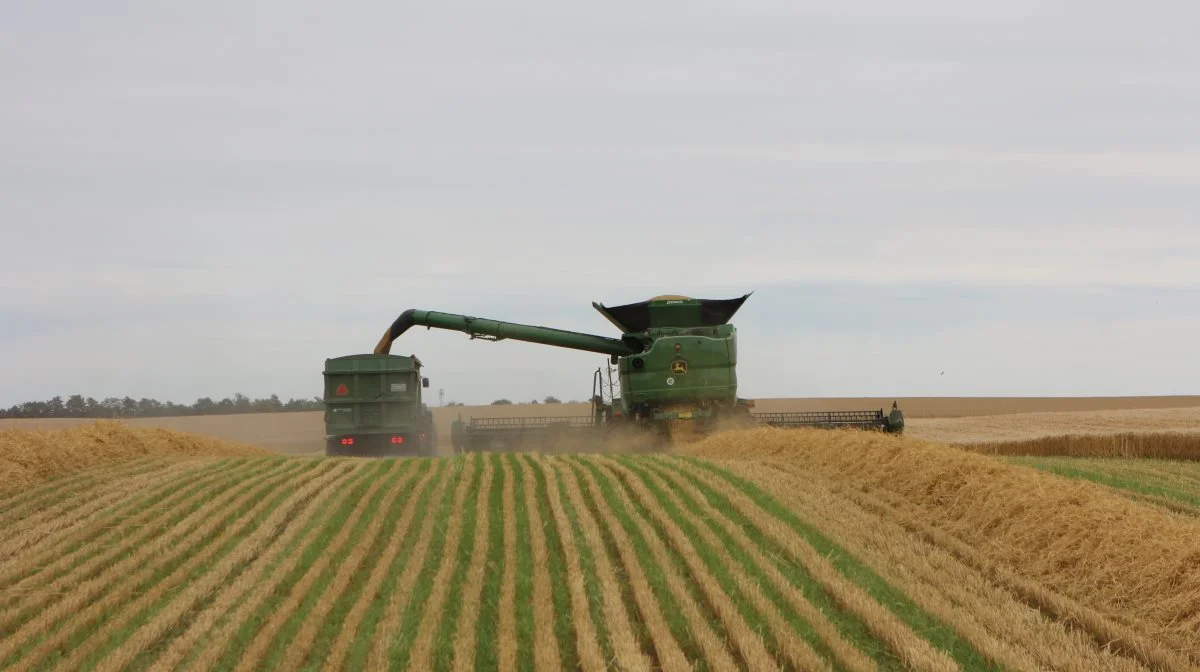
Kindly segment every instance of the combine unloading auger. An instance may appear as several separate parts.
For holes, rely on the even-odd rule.
[[[585,416],[529,418],[477,418],[455,424],[452,434],[456,450],[508,450],[590,436],[602,436],[619,429],[635,429],[661,439],[702,436],[717,427],[748,426],[855,428],[899,432],[903,430],[903,415],[895,404],[888,415],[882,411],[827,411],[792,413],[751,413],[752,402],[737,397],[736,328],[729,322],[751,294],[732,299],[700,299],[671,295],[610,308],[595,302],[592,306],[622,333],[617,338],[441,312],[412,309],[402,312],[375,346],[375,354],[388,354],[393,342],[414,326],[465,332],[470,338],[496,341],[510,339],[607,355],[611,364],[617,367],[620,393],[606,400],[598,391],[599,380],[593,379],[592,414]]]

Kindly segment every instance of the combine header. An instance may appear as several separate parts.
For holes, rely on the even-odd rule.
[[[668,441],[685,441],[723,427],[766,425],[781,427],[851,427],[899,433],[903,428],[903,415],[894,402],[890,414],[879,411],[840,411],[752,414],[753,402],[737,397],[737,353],[736,328],[729,321],[751,295],[730,299],[698,299],[673,295],[658,296],[646,301],[611,307],[594,302],[592,306],[621,333],[616,338],[426,310],[408,309],[396,319],[374,348],[375,355],[387,355],[393,342],[413,326],[459,331],[474,339],[498,341],[508,339],[530,342],[606,355],[619,374],[619,394],[604,395],[598,370],[593,379],[592,412],[587,416],[528,418],[473,418],[468,422],[456,421],[451,435],[458,451],[527,449],[542,444],[549,447],[567,441],[606,440],[615,431],[634,429]]]

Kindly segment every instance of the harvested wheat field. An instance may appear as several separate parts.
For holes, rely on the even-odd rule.
[[[235,669],[412,669],[1001,670],[1186,670],[1200,661],[1200,523],[1099,487],[942,446],[856,432],[760,430],[717,436],[695,446],[692,455],[470,455],[451,458],[368,460],[239,455],[121,460],[0,496],[0,669]]]
[[[988,397],[898,398],[899,403],[906,416],[906,434],[915,438],[954,443],[1021,440],[1071,433],[1108,433],[1154,431],[1187,431],[1200,433],[1200,396],[993,398]],[[125,423],[141,427],[159,427],[262,447],[275,452],[299,455],[324,454],[324,420],[322,412],[290,412],[123,419]],[[554,417],[591,415],[590,404],[563,403],[438,407],[432,408],[443,454],[450,455],[451,422],[460,417]],[[756,412],[778,412],[890,408],[892,398],[773,398],[756,400]],[[93,420],[62,418],[0,419],[0,429],[61,429],[91,424]]]

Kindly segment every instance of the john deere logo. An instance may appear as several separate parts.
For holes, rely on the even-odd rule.
[[[682,375],[687,373],[687,361],[680,359],[678,359],[671,362],[671,373],[675,375]]]

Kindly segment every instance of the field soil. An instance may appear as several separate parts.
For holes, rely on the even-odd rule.
[[[916,438],[948,442],[1004,441],[1083,431],[1109,432],[1138,431],[1200,431],[1200,396],[1163,396],[1155,397],[1031,398],[897,398],[906,418],[906,433]],[[319,454],[323,452],[323,414],[319,412],[284,413],[133,419],[130,424],[174,429],[262,447],[285,454]],[[556,417],[591,414],[589,404],[519,404],[496,406],[435,407],[433,411],[443,453],[449,453],[451,422],[460,417]],[[756,399],[756,412],[775,412],[819,410],[891,409],[892,398],[832,398],[824,399]],[[92,420],[50,419],[46,420],[0,420],[0,428],[57,428],[86,424]]]

